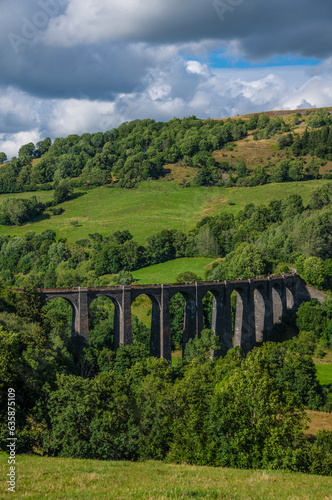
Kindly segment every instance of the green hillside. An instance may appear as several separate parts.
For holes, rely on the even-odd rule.
[[[97,232],[103,235],[108,235],[117,230],[128,229],[138,243],[143,243],[147,237],[163,229],[177,229],[186,230],[193,229],[195,225],[203,216],[216,214],[222,210],[235,214],[239,212],[248,203],[258,204],[267,202],[273,199],[281,199],[290,194],[300,194],[305,202],[309,202],[311,191],[329,181],[321,179],[309,181],[269,184],[253,187],[199,187],[181,188],[176,182],[162,181],[141,182],[137,188],[131,190],[127,189],[101,187],[89,190],[84,195],[58,205],[64,209],[64,214],[54,216],[49,214],[49,218],[41,217],[34,222],[28,223],[21,226],[0,226],[0,234],[23,236],[28,231],[34,231],[39,233],[48,229],[55,230],[58,238],[63,237],[67,238],[69,242],[73,242],[90,234]],[[0,194],[0,204],[4,199],[36,196],[42,202],[51,201],[54,191],[40,191],[32,193]]]

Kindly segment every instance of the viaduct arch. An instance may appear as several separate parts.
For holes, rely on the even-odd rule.
[[[130,345],[132,341],[131,316],[131,303],[143,293],[152,300],[152,313],[150,351],[151,355],[171,360],[171,338],[169,308],[169,300],[179,292],[186,298],[183,340],[184,348],[189,339],[199,335],[203,328],[203,312],[202,299],[208,291],[213,294],[213,304],[212,327],[222,344],[219,354],[224,356],[233,346],[241,346],[245,353],[249,352],[258,341],[268,340],[274,323],[278,322],[287,309],[297,310],[301,303],[316,298],[322,302],[324,294],[307,286],[305,282],[296,274],[232,281],[222,281],[176,284],[100,287],[78,287],[62,289],[40,289],[41,298],[45,302],[58,298],[63,298],[71,304],[73,312],[72,327],[72,338],[78,349],[83,347],[89,343],[88,306],[98,297],[105,296],[112,300],[115,307],[113,346],[116,350],[121,345]],[[237,294],[237,302],[234,332],[232,327],[231,296],[234,290]]]

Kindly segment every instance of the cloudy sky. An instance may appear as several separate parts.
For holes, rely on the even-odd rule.
[[[55,137],[76,133],[103,131],[135,118],[151,118],[162,120],[191,115],[215,118],[266,110],[332,106],[332,4],[331,0],[0,0],[0,150],[12,157],[21,145],[31,141],[35,143],[46,136]]]

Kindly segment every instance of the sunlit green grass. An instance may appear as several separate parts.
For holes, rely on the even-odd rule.
[[[319,381],[321,385],[327,385],[332,384],[332,364],[319,364],[321,365],[316,365],[317,376]]]
[[[212,263],[215,259],[207,258],[182,258],[169,261],[144,268],[132,273],[135,279],[140,284],[150,284],[157,283],[162,284],[175,282],[178,275],[184,272],[189,271],[194,273],[203,280],[205,272],[205,267]]]
[[[72,500],[77,499],[94,500],[98,499],[119,500],[212,499],[259,499],[263,500],[270,499],[282,500],[299,499],[321,500],[331,498],[332,478],[291,473],[228,469],[185,465],[175,465],[152,461],[141,463],[46,458],[34,456],[17,456],[17,489],[15,494],[8,493],[4,479],[1,486],[0,498]],[[8,467],[6,455],[2,454],[0,458],[2,478],[6,475]]]
[[[186,230],[194,228],[197,222],[204,216],[214,214],[224,210],[235,214],[248,203],[265,203],[272,199],[279,199],[291,194],[300,194],[308,203],[312,191],[326,181],[317,180],[313,181],[272,184],[250,188],[202,187],[192,188],[181,188],[176,182],[168,181],[160,181],[142,182],[137,188],[129,190],[125,189],[101,187],[89,191],[84,195],[61,204],[65,211],[63,214],[40,220],[18,227],[0,226],[0,234],[22,235],[30,229],[39,233],[47,229],[52,229],[56,231],[58,237],[64,237],[72,242],[96,232],[107,236],[114,231],[128,229],[139,243],[144,243],[147,237],[163,229],[179,229]],[[0,195],[0,202],[6,198],[13,197],[30,197],[34,195],[42,201],[52,200],[53,192],[38,191],[33,193],[13,194]],[[71,223],[75,221],[79,223],[75,226]],[[230,200],[234,204],[228,204]]]

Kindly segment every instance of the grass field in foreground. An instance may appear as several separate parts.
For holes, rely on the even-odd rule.
[[[332,364],[319,364],[321,365],[316,365],[317,376],[319,381],[321,385],[327,385],[332,384]]]
[[[176,277],[180,274],[187,271],[191,271],[204,280],[204,274],[207,267],[214,262],[215,259],[198,257],[199,258],[182,258],[169,261],[151,266],[135,271],[132,273],[136,281],[140,284],[152,284],[156,283],[163,284],[176,282]]]
[[[182,188],[174,181],[160,181],[142,182],[137,188],[129,190],[118,188],[101,187],[89,191],[84,195],[61,204],[65,211],[63,214],[44,219],[18,227],[0,226],[0,234],[22,235],[31,230],[38,233],[50,228],[56,231],[58,237],[65,237],[72,242],[96,232],[104,235],[108,235],[117,230],[128,229],[139,243],[144,243],[147,237],[163,229],[192,229],[203,216],[215,214],[222,209],[235,214],[248,203],[262,204],[272,199],[280,199],[290,194],[300,194],[303,198],[305,203],[309,202],[311,192],[319,186],[328,181],[321,180],[315,181],[269,184],[252,188],[238,188],[210,187]],[[7,197],[30,197],[34,195],[43,201],[50,200],[53,195],[52,191],[46,192],[42,191],[30,193],[0,195],[0,203]],[[71,225],[72,221],[78,221],[77,226]],[[230,200],[233,204],[229,205]]]
[[[18,456],[16,464],[17,469],[17,492],[11,496],[16,499],[49,499],[60,500],[77,499],[94,500],[98,499],[121,500],[212,499],[262,499],[281,500],[304,499],[321,500],[331,498],[332,478],[292,473],[229,469],[167,464],[160,462],[150,461],[143,463],[119,462],[105,462],[90,460],[63,459],[29,456]],[[0,455],[2,478],[6,475],[8,466],[5,454]],[[7,491],[4,479],[1,485],[1,498],[9,498],[11,493]]]

